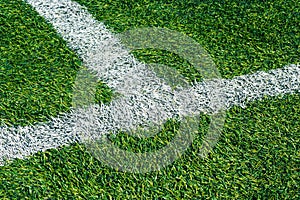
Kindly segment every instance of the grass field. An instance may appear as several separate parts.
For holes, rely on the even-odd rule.
[[[134,174],[117,171],[102,164],[89,154],[83,144],[74,144],[38,153],[25,160],[15,160],[4,166],[0,166],[0,199],[7,199],[300,199],[300,98],[299,94],[263,98],[263,100],[249,103],[246,108],[234,107],[227,111],[227,116],[220,140],[208,157],[202,160],[197,154],[209,122],[209,116],[203,115],[200,131],[190,149],[179,159],[163,170],[144,174]],[[287,0],[260,1],[216,0],[192,1],[102,0],[77,0],[77,2],[87,7],[90,13],[99,21],[103,21],[112,32],[117,33],[136,27],[163,27],[182,32],[195,40],[209,52],[223,78],[231,78],[242,75],[279,68],[292,63],[299,64],[300,46],[300,6],[297,1]],[[66,43],[56,32],[54,28],[41,17],[27,4],[20,0],[0,0],[0,123],[12,126],[20,125],[24,126],[37,122],[45,122],[49,117],[70,111],[72,95],[72,85],[82,62],[76,54],[68,48]],[[177,69],[184,75],[192,79],[201,76],[189,68],[190,64],[175,55],[166,52],[146,49],[132,52],[136,57],[145,62],[161,62]],[[113,140],[122,148],[137,151],[151,150],[168,141],[172,132],[167,132],[149,140],[141,140],[121,134]],[[103,102],[110,102],[113,93],[104,83],[98,83],[97,100]]]

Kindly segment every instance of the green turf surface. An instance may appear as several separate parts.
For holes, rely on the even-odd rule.
[[[207,159],[203,160],[197,154],[201,140],[197,139],[187,153],[173,164],[161,171],[144,174],[134,174],[118,172],[101,164],[87,153],[82,146],[76,145],[55,150],[50,150],[45,153],[40,153],[27,160],[18,160],[7,166],[1,167],[0,174],[2,183],[0,187],[0,196],[20,198],[26,196],[32,198],[51,197],[55,199],[100,199],[107,199],[111,198],[120,199],[189,199],[193,197],[199,199],[213,198],[222,199],[299,199],[299,167],[300,163],[299,154],[299,119],[300,109],[299,96],[288,96],[283,99],[277,98],[270,101],[254,102],[245,110],[238,107],[233,108],[228,112],[225,127],[223,134],[214,151]],[[293,106],[288,106],[295,102],[299,102]]]
[[[60,112],[64,112],[68,110],[70,106],[70,92],[72,88],[72,81],[81,63],[74,53],[67,48],[65,41],[58,36],[54,30],[49,25],[45,23],[45,20],[32,10],[30,6],[26,5],[20,1],[10,1],[6,0],[0,2],[0,31],[1,35],[0,68],[0,89],[1,93],[0,106],[1,111],[0,115],[2,123],[13,125],[19,124],[24,125],[38,120],[41,121],[45,120],[46,116],[55,116]]]
[[[285,1],[281,0],[271,1],[259,1],[218,0],[214,1],[210,0],[198,1],[186,1],[178,0],[172,1],[128,0],[110,0],[105,1],[93,0],[78,0],[76,1],[86,6],[91,13],[100,21],[102,21],[113,31],[117,33],[133,28],[146,27],[160,27],[167,28],[181,32],[194,39],[204,48],[209,52],[224,78],[233,78],[234,76],[252,73],[258,70],[267,70],[282,67],[288,63],[299,63],[300,47],[300,35],[299,31],[300,17],[300,4],[295,1]]]
[[[1,35],[0,44],[0,91],[1,95],[0,102],[0,124],[17,125],[27,125],[39,121],[44,121],[51,116],[56,116],[60,113],[68,111],[71,105],[72,86],[77,72],[82,64],[75,53],[68,49],[64,40],[58,36],[55,30],[41,17],[26,4],[21,1],[16,1],[4,0],[0,2],[0,31]],[[97,100],[101,99],[105,101],[109,98],[106,93],[110,93],[103,84],[98,87]],[[106,90],[102,96],[101,91]]]
[[[235,107],[228,111],[225,125],[221,139],[207,159],[201,159],[197,154],[209,120],[208,116],[202,116],[199,134],[190,149],[177,161],[163,170],[142,175],[120,172],[103,165],[86,152],[83,146],[78,144],[37,154],[27,160],[16,160],[9,164],[0,168],[0,199],[6,199],[96,199],[214,199],[299,199],[300,169],[299,141],[300,137],[300,106],[299,95],[288,95],[282,98],[272,98],[250,103],[246,109]],[[281,67],[289,63],[299,63],[299,20],[299,5],[294,1],[273,1],[248,3],[244,1],[204,1],[192,3],[177,1],[170,3],[143,1],[87,1],[77,1],[87,6],[90,12],[116,32],[142,26],[160,26],[183,32],[197,41],[210,53],[224,78],[231,78],[238,75]],[[0,118],[2,123],[13,125],[26,124],[45,120],[50,116],[55,116],[60,112],[69,111],[73,81],[81,63],[77,56],[67,48],[65,42],[56,34],[55,30],[25,4],[20,1],[0,0]],[[156,138],[140,140],[122,134],[113,140],[122,148],[134,151],[146,151],[155,149],[169,140],[172,133],[165,131]],[[147,62],[157,61],[174,67],[191,78],[199,77],[191,70],[184,71],[191,65],[173,55],[164,57],[163,52],[143,50],[135,52],[136,56]],[[98,100],[109,101],[111,94],[110,90],[101,85]]]

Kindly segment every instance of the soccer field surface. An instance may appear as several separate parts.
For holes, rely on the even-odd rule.
[[[299,92],[291,94],[266,96],[261,99],[247,102],[245,106],[234,105],[226,111],[226,119],[219,140],[207,157],[202,159],[199,155],[199,150],[209,126],[210,115],[201,114],[199,131],[189,149],[178,159],[163,169],[143,174],[135,174],[114,170],[93,157],[80,142],[59,146],[31,155],[25,159],[12,159],[0,168],[0,198],[7,199],[142,199],[299,199],[300,170],[300,155],[299,150],[300,128],[299,117],[300,111]],[[166,1],[79,1],[97,20],[104,23],[110,32],[117,34],[132,28],[147,27],[161,27],[183,33],[196,41],[208,52],[224,80],[229,80],[263,71],[268,73],[272,70],[278,72],[291,64],[299,64],[300,28],[300,9],[297,1],[269,1],[265,2],[223,1],[175,1],[171,3]],[[0,125],[4,127],[23,127],[38,123],[45,123],[51,118],[70,111],[72,100],[72,91],[77,72],[84,66],[84,62],[74,47],[70,47],[58,32],[55,27],[24,1],[15,1],[1,0],[0,5]],[[148,152],[161,148],[170,142],[174,136],[176,124],[170,122],[165,125],[165,129],[154,137],[143,139],[121,133],[110,139],[122,149],[134,152]],[[147,63],[161,63],[174,68],[189,80],[201,81],[201,76],[190,63],[173,53],[152,49],[143,49],[131,52],[136,58]],[[117,94],[103,82],[98,82],[95,97],[97,103],[109,103]],[[5,135],[2,131],[0,143],[2,154]]]

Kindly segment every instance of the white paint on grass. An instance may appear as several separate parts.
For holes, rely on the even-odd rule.
[[[148,121],[159,123],[171,117],[175,114],[184,115],[197,114],[201,112],[208,113],[216,113],[223,109],[228,109],[234,105],[244,106],[246,102],[259,99],[266,95],[274,96],[300,92],[300,65],[289,65],[283,68],[266,72],[258,72],[254,74],[236,77],[232,80],[220,79],[207,80],[184,90],[174,91],[143,64],[138,62],[119,41],[116,37],[105,28],[104,24],[95,20],[83,7],[76,3],[68,0],[27,0],[38,12],[42,16],[47,19],[68,43],[71,48],[76,51],[83,61],[85,66],[96,72],[98,77],[105,81],[107,85],[125,96],[107,105],[92,105],[85,109],[76,109],[71,112],[52,119],[45,123],[22,127],[0,127],[0,164],[4,164],[4,159],[24,158],[39,151],[43,151],[76,142],[81,142],[85,138],[79,133],[92,132],[104,134],[122,129],[129,130]],[[140,95],[144,91],[152,93],[144,100],[145,95]]]
[[[18,127],[8,127],[6,126],[0,127],[0,163],[3,163],[3,159],[23,158],[39,151],[44,151],[51,148],[56,148],[60,146],[76,142],[81,140],[78,133],[78,120],[86,121],[86,119],[94,119],[93,123],[86,124],[86,128],[83,123],[80,125],[81,129],[91,130],[92,129],[105,129],[111,125],[102,123],[99,113],[100,106],[95,105],[84,111],[80,110],[65,114],[58,118],[54,118],[47,123],[32,126]],[[288,94],[300,91],[300,65],[290,65],[280,69],[272,70],[268,73],[264,72],[260,72],[250,75],[240,76],[230,80],[224,79],[216,81],[205,82],[197,84],[197,89],[194,88],[188,91],[184,91],[184,93],[195,93],[200,92],[196,95],[189,95],[198,97],[195,99],[186,99],[190,103],[183,104],[181,112],[185,114],[192,112],[207,111],[207,105],[201,102],[207,101],[207,94],[217,90],[223,97],[225,108],[229,108],[235,105],[240,106],[244,106],[246,102],[261,98],[266,95],[273,96]],[[113,104],[112,107],[102,107],[102,109],[114,111],[118,111],[122,110],[129,113],[126,118],[130,117],[130,109],[117,106],[122,104]],[[211,105],[212,108],[216,105]],[[183,94],[177,94],[180,96]],[[117,121],[115,118],[113,121]]]

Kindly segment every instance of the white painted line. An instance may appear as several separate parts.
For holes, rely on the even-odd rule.
[[[94,122],[85,127],[87,130],[96,129],[105,130],[111,122],[102,123],[101,117],[104,117],[99,114],[99,107],[95,105],[84,111],[75,111],[70,114],[66,114],[58,118],[53,118],[50,122],[34,126],[16,127],[0,127],[0,165],[4,159],[23,158],[39,151],[44,151],[48,149],[57,147],[81,140],[78,133],[82,128],[85,129],[83,124],[79,130],[78,123],[78,119],[83,121],[90,118]],[[190,103],[183,104],[182,111],[189,115],[192,112],[207,111],[206,104],[201,103],[207,101],[208,94],[217,91],[225,97],[223,103],[227,109],[235,105],[240,106],[244,106],[246,102],[261,98],[266,95],[273,96],[288,94],[300,91],[300,65],[291,65],[280,69],[273,70],[268,73],[260,72],[251,75],[241,76],[237,77],[231,80],[223,79],[218,81],[204,82],[198,85],[197,88],[190,91],[183,91],[189,93],[199,93],[196,95],[188,95],[196,98],[186,100]],[[100,109],[116,111],[122,110],[130,115],[130,109],[120,107],[121,104],[115,103],[113,107],[107,106]],[[124,120],[124,124],[118,124],[123,125],[128,126]],[[211,105],[212,109],[217,105]]]
[[[127,130],[133,128],[143,120],[149,120],[154,123],[172,117],[174,113],[185,115],[196,114],[200,112],[211,113],[217,112],[221,109],[227,109],[235,105],[244,106],[246,102],[256,100],[266,95],[271,96],[283,95],[300,91],[300,65],[290,65],[283,68],[267,72],[260,72],[250,75],[236,77],[232,80],[216,79],[200,83],[188,89],[179,91],[172,91],[168,85],[158,78],[142,64],[138,62],[106,28],[103,23],[97,21],[82,7],[76,3],[68,0],[27,0],[39,13],[49,21],[68,43],[70,47],[77,52],[84,62],[85,66],[97,72],[98,77],[105,81],[108,86],[127,96],[141,98],[140,94],[145,90],[152,91],[157,87],[161,88],[144,102],[143,99],[137,99],[123,98],[113,102],[109,105],[94,105],[85,110],[79,109],[50,120],[49,122],[32,126],[18,127],[0,127],[0,164],[4,164],[4,159],[24,158],[39,151],[43,151],[82,140],[79,132],[95,132],[104,134],[110,131],[117,131],[118,127]],[[127,106],[137,102],[150,107],[135,114],[140,105]],[[150,116],[144,116],[147,110],[157,111]],[[210,101],[215,98],[219,101]],[[140,117],[134,120],[135,115]],[[159,96],[154,99],[155,94]]]

